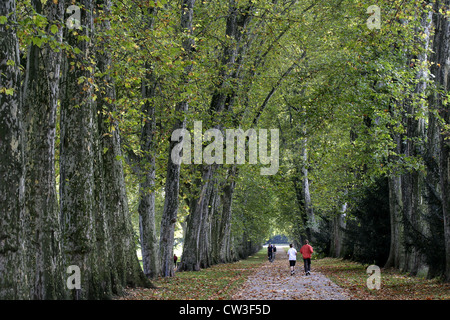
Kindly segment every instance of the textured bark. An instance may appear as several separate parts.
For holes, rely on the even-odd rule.
[[[210,197],[211,185],[213,181],[213,166],[205,166],[203,169],[202,181],[199,183],[202,187],[198,196],[194,196],[191,200],[189,217],[188,215],[182,256],[182,260],[178,268],[181,271],[196,271],[200,270],[201,255],[200,254],[200,233],[202,229],[203,219],[207,218],[207,213]]]
[[[294,187],[298,207],[299,217],[297,217],[296,236],[297,246],[304,244],[306,239],[311,239],[311,230],[308,226],[308,221],[306,213],[304,195],[302,187],[302,180],[297,176],[293,176],[292,180]],[[297,174],[298,176],[298,169]]]
[[[100,156],[99,166],[103,180],[100,189],[104,203],[104,207],[106,226],[105,240],[108,250],[108,259],[105,265],[111,279],[111,289],[114,294],[121,294],[125,286],[134,286],[151,287],[151,283],[147,280],[141,269],[138,261],[127,197],[123,169],[119,122],[114,116],[118,112],[115,103],[116,97],[114,82],[109,73],[111,62],[111,55],[109,47],[111,39],[106,35],[110,28],[111,0],[97,0],[98,7],[104,13],[99,15],[99,32],[105,32],[97,42],[96,54],[97,60],[97,66],[102,76],[98,78],[99,88],[97,102],[99,131],[98,138],[100,142],[99,152]]]
[[[430,265],[428,277],[431,278],[442,276],[445,271],[445,247],[442,242],[444,238],[442,224],[443,219],[442,200],[442,194],[440,186],[439,166],[440,160],[440,130],[437,117],[433,112],[428,112],[427,140],[427,146],[425,156],[425,161],[427,173],[426,178],[426,192],[424,197],[427,199],[427,214],[429,221],[431,243],[436,248],[432,252],[441,257],[440,263],[433,261]],[[429,100],[430,111],[438,106],[436,98],[436,94],[431,94]],[[430,74],[436,74],[438,67],[434,63],[430,69]],[[434,61],[433,54],[430,60]]]
[[[236,182],[234,181],[237,174],[237,168],[235,164],[229,171],[226,181],[217,188],[218,190],[213,190],[214,198],[214,202],[211,209],[214,210],[212,236],[212,258],[213,263],[227,263],[233,260],[231,253],[231,229],[232,207],[232,201]]]
[[[117,121],[109,120],[108,116],[117,109],[110,102],[115,100],[115,89],[114,84],[108,72],[111,62],[109,50],[109,38],[103,34],[96,42],[96,56],[97,66],[101,74],[98,80],[97,115],[97,138],[98,142],[97,149],[97,161],[95,165],[96,171],[96,193],[98,210],[104,214],[104,218],[98,222],[105,228],[98,231],[103,237],[97,235],[98,243],[97,249],[101,250],[103,246],[108,255],[102,257],[103,269],[109,273],[109,280],[105,279],[103,286],[107,295],[121,293],[126,282],[124,269],[126,265],[125,254],[120,230],[123,229],[122,211],[127,201],[121,191],[121,183],[123,183],[123,169],[120,161],[115,157],[121,155]],[[111,28],[108,18],[110,14],[111,0],[96,0],[99,33],[106,32]],[[104,245],[99,240],[103,238]]]
[[[0,1],[0,16],[8,16],[7,24],[0,24],[0,88],[13,89],[12,95],[0,91],[0,299],[14,299],[29,298],[28,285],[23,263],[24,259],[24,227],[23,223],[24,217],[23,205],[24,191],[24,167],[22,129],[22,113],[20,101],[20,74],[19,45],[15,29],[10,26],[16,23],[16,2],[12,0]],[[8,65],[7,61],[13,61],[14,65]]]
[[[99,267],[97,258],[97,239],[96,230],[100,212],[96,211],[95,194],[95,174],[94,165],[97,157],[95,141],[97,137],[97,130],[96,120],[97,110],[93,99],[94,89],[92,82],[94,69],[88,58],[93,49],[94,26],[93,19],[94,2],[90,0],[84,0],[80,2],[84,9],[81,18],[82,31],[78,29],[78,33],[86,36],[90,39],[81,41],[69,30],[66,35],[69,44],[79,49],[80,53],[69,54],[65,64],[66,72],[64,94],[61,103],[61,131],[60,176],[61,222],[63,233],[63,249],[65,256],[65,266],[74,265],[79,266],[81,273],[81,289],[73,289],[71,295],[73,299],[96,299],[104,297],[101,291],[103,279],[99,279]],[[82,64],[83,68],[78,67],[77,62]],[[85,81],[79,81],[80,77]]]
[[[154,148],[145,151],[149,153],[146,158],[150,163],[141,164],[141,171],[146,172],[142,178],[144,181],[140,183],[140,196],[138,209],[139,215],[139,220],[140,236],[142,259],[144,272],[147,277],[152,278],[157,276],[159,267],[158,254],[158,240],[156,235],[155,216],[155,194],[153,189],[155,184],[155,157],[153,156]],[[154,120],[149,119],[148,121],[155,123]],[[146,131],[149,129],[143,129]]]
[[[210,209],[212,213],[211,222],[211,262],[213,265],[220,262],[220,242],[222,223],[223,219],[222,218],[222,200],[220,195],[220,191],[223,187],[223,183],[217,183],[212,193]]]
[[[424,236],[427,230],[424,220],[424,216],[427,210],[426,201],[424,197],[426,182],[425,177],[419,170],[412,170],[399,176],[395,174],[389,178],[389,184],[391,236],[390,253],[384,267],[394,267],[415,274],[422,270],[428,270],[424,255],[415,244],[419,235]],[[405,133],[401,135],[395,133],[393,139],[396,144],[396,153],[409,157],[423,158],[425,155],[424,144],[427,140],[425,123],[424,119],[417,119],[414,115],[426,111],[426,106],[410,99],[403,101],[402,111]],[[422,36],[416,40],[420,43],[422,52],[417,57],[416,77],[418,81],[414,91],[414,99],[423,97],[427,85],[428,73],[425,64],[428,59],[427,53],[429,42],[430,30],[432,22],[432,12],[424,11],[421,17],[421,24],[416,32]]]
[[[60,243],[61,239],[59,217],[59,206],[56,195],[55,160],[56,113],[59,95],[59,87],[61,63],[61,51],[57,52],[51,49],[50,45],[45,44],[40,48],[32,44],[28,51],[26,74],[23,97],[26,138],[26,154],[27,172],[25,184],[26,195],[27,239],[27,265],[30,266],[29,279],[31,283],[31,298],[36,299],[56,299],[63,298],[65,294],[64,284]],[[64,1],[60,1],[56,4],[52,1],[48,1],[44,4],[39,0],[33,0],[32,3],[37,13],[45,15],[49,22],[47,32],[50,33],[50,26],[54,24],[63,26],[64,14]],[[62,42],[62,27],[58,31],[55,35],[58,42]]]
[[[101,125],[100,120],[100,116],[97,111],[93,116],[93,145],[94,151],[93,160],[94,182],[92,194],[94,199],[93,206],[93,217],[95,225],[94,236],[95,234],[94,253],[98,270],[98,279],[97,290],[102,297],[112,297],[111,272],[114,268],[110,259],[111,246],[108,226],[106,206],[107,200],[104,191],[106,185],[103,167],[104,167],[102,153],[103,155],[102,143],[100,137],[101,137],[99,129]]]
[[[441,127],[442,133],[440,137],[440,147],[439,168],[440,184],[442,196],[443,224],[446,261],[445,272],[445,277],[446,281],[450,281],[450,179],[449,175],[450,165],[450,147],[448,138],[450,135],[447,130]],[[449,72],[450,70],[450,23],[447,18],[440,14],[436,14],[434,45],[433,50],[435,53],[434,58],[434,62],[442,67],[435,71],[435,80],[438,86],[446,92],[450,90]],[[437,96],[435,108],[440,111],[440,115],[447,125],[450,123],[450,112],[448,106],[443,105],[442,96]],[[450,1],[436,1],[436,11],[437,13],[441,5],[447,8],[450,6]]]
[[[346,202],[342,207],[341,211],[334,216],[331,221],[331,234],[330,255],[331,257],[342,258],[344,254],[344,247],[345,225],[346,227],[345,220],[345,215],[347,208]]]
[[[217,190],[217,178],[213,178],[208,185],[207,190],[203,204],[202,214],[203,214],[202,218],[200,222],[199,247],[199,262],[200,268],[207,268],[212,265],[211,252],[211,248],[212,216],[213,210],[211,210],[211,206],[214,199],[214,190]]]
[[[423,251],[418,248],[414,243],[419,241],[418,236],[426,239],[428,231],[424,218],[427,210],[425,194],[425,175],[418,170],[405,173],[402,177],[402,189],[404,220],[403,219],[407,244],[406,259],[404,268],[413,274],[428,270],[426,263],[426,258]],[[426,132],[425,119],[416,119],[413,115],[426,112],[426,106],[421,103],[416,103],[407,100],[405,108],[406,115],[408,115],[404,121],[406,129],[405,138],[403,145],[403,152],[406,156],[415,157],[423,159],[425,155],[424,145],[427,140]],[[430,39],[430,31],[432,23],[432,14],[431,10],[427,10],[422,13],[420,26],[416,32],[421,35],[417,40],[420,44],[422,52],[420,52],[417,58],[418,63],[416,77],[418,82],[414,91],[415,98],[425,98],[425,91],[427,87],[428,74],[428,70],[425,65],[428,60],[428,50]]]
[[[305,214],[307,219],[307,232],[309,241],[314,242],[314,235],[313,233],[318,231],[316,224],[313,207],[312,206],[310,192],[309,188],[308,167],[307,139],[305,137],[302,141],[301,154],[301,166],[302,164],[301,170],[302,176],[301,174],[302,186],[302,195],[303,197]],[[306,127],[304,124],[303,134],[306,135]]]
[[[174,271],[173,266],[173,249],[175,224],[177,220],[179,196],[180,165],[173,162],[171,157],[173,148],[185,138],[181,136],[181,141],[171,141],[169,147],[169,151],[166,180],[165,193],[165,200],[160,231],[160,261],[161,273],[162,277],[173,276]],[[182,32],[186,32],[186,34],[191,34],[192,28],[195,0],[183,0],[181,7],[181,26]],[[182,129],[186,127],[185,113],[187,112],[189,106],[187,101],[183,101],[177,104],[176,111],[177,117],[174,125],[173,130]],[[191,38],[187,36],[182,45],[185,53],[183,59],[188,60],[193,52],[195,41]],[[192,69],[192,65],[185,66],[184,75],[182,81],[182,85],[187,85],[189,81],[187,76]]]
[[[387,268],[393,267],[397,269],[402,269],[404,262],[404,237],[402,219],[402,207],[401,184],[401,178],[398,176],[394,176],[389,178],[389,201],[390,215],[391,237],[389,256],[386,263],[384,267]]]
[[[225,263],[232,261],[231,250],[231,229],[232,207],[232,203],[234,191],[236,183],[233,176],[232,180],[227,183],[223,189],[222,202],[222,217],[219,242],[220,250],[219,261]]]
[[[157,83],[152,67],[150,63],[145,63],[146,74],[142,81],[141,89],[144,102],[142,109],[144,124],[141,131],[140,148],[142,155],[139,161],[139,173],[140,177],[139,192],[139,204],[138,208],[139,218],[140,239],[143,267],[145,275],[150,278],[158,276],[159,272],[159,264],[158,241],[155,222],[155,194],[154,190],[155,182],[155,167],[156,147],[154,135],[157,129],[156,124],[154,100]],[[149,8],[145,17],[144,23],[147,30],[152,30],[157,12],[156,8]]]

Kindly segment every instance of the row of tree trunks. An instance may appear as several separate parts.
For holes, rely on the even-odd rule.
[[[390,255],[384,267],[393,267],[416,274],[423,270],[431,277],[439,275],[438,266],[440,262],[433,264],[430,260],[430,256],[426,257],[423,250],[427,248],[425,244],[417,245],[418,238],[430,242],[442,235],[444,247],[440,254],[445,270],[444,275],[446,280],[450,279],[450,259],[449,188],[448,161],[449,160],[448,131],[445,126],[450,120],[448,109],[444,106],[442,93],[435,93],[429,97],[429,110],[427,127],[423,120],[417,120],[412,115],[422,111],[423,104],[404,101],[404,120],[406,131],[404,135],[395,134],[393,138],[397,145],[396,153],[416,157],[421,157],[424,161],[427,172],[426,177],[417,170],[400,174],[395,174],[389,178],[389,198],[391,214],[391,234]],[[421,43],[423,51],[418,57],[417,77],[418,83],[414,92],[419,97],[425,92],[428,75],[424,64],[428,61],[432,62],[430,70],[437,88],[445,92],[449,91],[448,71],[450,67],[450,25],[448,21],[440,12],[441,6],[448,7],[450,1],[435,1],[433,9],[434,13],[425,10],[421,18],[421,27],[418,32],[421,36]],[[428,57],[426,51],[432,42],[432,55]],[[430,39],[430,31],[434,24],[434,39]],[[440,223],[434,223],[429,219],[433,219]],[[436,229],[439,224],[443,230]],[[438,117],[435,112],[439,113]]]
[[[419,171],[415,170],[398,174],[394,173],[389,179],[389,198],[391,233],[390,254],[384,267],[393,267],[416,274],[423,265],[423,257],[418,249],[411,245],[411,233],[422,229],[420,218],[424,209],[422,196],[423,192],[423,176]],[[416,119],[413,115],[425,107],[417,102],[408,100],[393,106],[392,116],[401,116],[406,129],[404,134],[394,133],[392,137],[396,144],[396,153],[409,157],[423,157],[423,149],[417,141],[426,141],[424,121]],[[427,60],[427,53],[431,24],[431,12],[424,12],[421,18],[421,25],[418,31],[426,35],[421,44],[421,52],[417,59],[417,72],[416,76],[418,83],[414,91],[414,95],[422,97],[426,88],[426,81],[428,76],[424,67]],[[395,157],[390,158],[395,161]]]
[[[100,13],[109,14],[111,4],[109,0],[99,1],[85,0],[78,3],[83,9],[80,34],[89,37],[81,41],[68,29],[64,35],[68,43],[79,51],[65,52],[48,44],[39,47],[32,45],[28,50],[22,92],[20,86],[20,63],[17,38],[13,29],[1,24],[2,44],[0,50],[1,86],[13,90],[12,95],[0,93],[1,118],[0,122],[1,178],[0,279],[0,299],[91,299],[108,298],[128,285],[151,286],[144,276],[138,262],[127,203],[122,164],[120,160],[121,150],[118,132],[110,129],[118,125],[106,119],[116,106],[106,103],[114,99],[114,87],[106,71],[111,63],[106,40],[96,47],[96,35],[94,31],[94,12],[98,13],[100,32],[109,29],[109,22]],[[54,38],[61,44],[65,2],[32,0],[32,4],[37,13],[47,16],[49,29],[53,24],[60,26]],[[60,204],[57,200],[55,174],[55,141],[58,98],[61,102],[60,187]],[[68,266],[76,266],[80,269],[81,287],[73,289],[66,284]],[[100,72],[98,102],[94,98],[94,64],[88,57],[94,50]],[[15,0],[0,3],[0,15],[8,16],[12,25],[15,18]]]
[[[191,200],[190,213],[187,219],[187,227],[183,249],[182,261],[179,267],[179,271],[185,271],[198,270],[202,267],[208,267],[211,263],[210,237],[211,229],[211,215],[214,211],[209,209],[210,200],[215,198],[213,194],[215,182],[216,174],[219,168],[217,165],[205,165],[201,167],[202,172],[201,187],[200,192]],[[247,28],[252,17],[250,13],[252,6],[250,3],[247,7],[240,8],[236,1],[230,0],[225,33],[227,37],[234,40],[232,44],[227,44],[224,48],[222,55],[221,62],[224,67],[221,70],[219,76],[220,82],[217,86],[211,99],[210,110],[212,114],[219,115],[231,110],[235,94],[234,88],[228,88],[229,84],[229,79],[238,79],[240,75],[238,71],[244,62],[242,55],[245,45],[243,41],[248,32]],[[221,130],[220,125],[216,124],[215,128]],[[228,93],[225,89],[232,90]]]

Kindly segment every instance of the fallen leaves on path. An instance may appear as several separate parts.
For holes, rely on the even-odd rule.
[[[232,296],[232,299],[241,300],[344,300],[351,299],[351,295],[335,284],[322,274],[317,272],[312,268],[311,275],[307,276],[302,273],[302,265],[297,264],[295,274],[291,276],[288,260],[279,258],[272,262],[267,262],[248,278],[246,282],[236,294]]]

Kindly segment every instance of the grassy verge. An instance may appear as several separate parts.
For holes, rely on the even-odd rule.
[[[175,277],[167,278],[159,278],[152,281],[159,289],[146,289],[140,288],[127,290],[127,295],[119,299],[142,300],[216,300],[229,299],[244,282],[250,274],[264,262],[267,261],[266,248],[262,250],[246,259],[233,263],[215,265],[209,268],[201,270],[197,272],[180,272],[175,274]]]
[[[381,288],[378,290],[369,290],[366,283],[369,276],[366,272],[367,265],[363,265],[358,263],[340,259],[324,258],[325,259],[313,260],[312,265],[313,269],[324,274],[337,284],[352,294],[355,299],[370,300],[423,300],[450,299],[450,284],[441,283],[438,279],[429,280],[417,277],[410,276],[397,270],[387,269],[381,269]]]

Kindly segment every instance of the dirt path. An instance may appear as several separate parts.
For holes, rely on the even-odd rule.
[[[295,268],[296,273],[291,277],[290,272],[289,265],[286,254],[281,248],[278,253],[274,262],[267,261],[252,275],[247,280],[242,287],[232,298],[236,300],[333,300],[347,300],[351,298],[345,291],[319,272],[315,272],[313,260],[311,270],[311,275],[305,276],[303,270],[303,261],[301,257],[297,257],[297,262]]]

